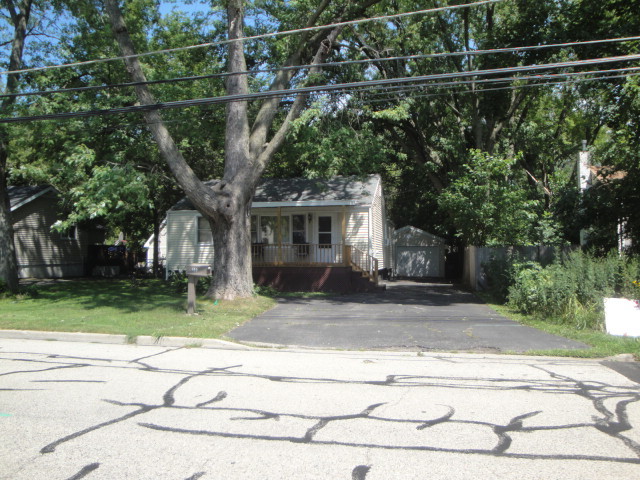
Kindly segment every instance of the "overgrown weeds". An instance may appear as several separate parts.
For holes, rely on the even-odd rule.
[[[616,296],[633,298],[637,293],[637,282],[640,277],[640,263],[637,259],[620,256],[615,251],[601,258],[578,250],[562,256],[552,264],[544,266],[536,262],[522,260],[516,257],[491,263],[484,267],[489,279],[490,293],[497,302],[505,303],[514,310],[554,323],[570,325],[577,329],[603,330],[604,324],[603,298]]]

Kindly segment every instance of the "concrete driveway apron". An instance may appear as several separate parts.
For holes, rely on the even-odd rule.
[[[311,299],[291,298],[280,298],[276,307],[230,332],[229,336],[238,341],[257,344],[284,345],[357,350],[361,349],[502,352],[525,352],[531,350],[566,349],[587,348],[584,344],[543,332],[517,323],[501,316],[482,302],[474,295],[449,284],[423,283],[404,281],[388,282],[385,292],[354,294]]]

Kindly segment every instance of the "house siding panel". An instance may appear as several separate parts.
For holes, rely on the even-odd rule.
[[[386,218],[384,212],[384,208],[381,185],[379,183],[375,193],[373,204],[371,209],[372,225],[371,251],[371,255],[378,259],[379,263],[379,268],[384,268],[388,267],[387,262],[387,255],[385,255],[385,230],[387,226]]]
[[[198,213],[194,211],[177,211],[168,213],[167,220],[167,245],[172,245],[167,250],[167,273],[174,271],[184,271],[189,264],[198,261],[197,226],[197,221]]]
[[[369,208],[358,208],[347,212],[346,231],[346,243],[355,247],[365,252],[367,252],[369,248]]]
[[[38,278],[76,276],[80,276],[84,274],[88,241],[88,234],[81,229],[77,229],[76,239],[65,239],[59,233],[51,231],[51,226],[58,220],[57,213],[57,198],[54,193],[49,193],[24,205],[12,213],[12,219],[19,274],[21,278],[34,277]]]

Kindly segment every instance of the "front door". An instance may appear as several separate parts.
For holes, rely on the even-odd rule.
[[[339,251],[336,238],[336,223],[337,225],[335,214],[317,215],[317,259],[318,262],[327,263],[335,263],[337,259],[337,255]]]

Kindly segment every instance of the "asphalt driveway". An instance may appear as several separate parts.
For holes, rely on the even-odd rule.
[[[472,294],[449,284],[423,283],[404,281],[396,281],[387,283],[387,290],[379,293],[364,293],[312,299],[290,298],[280,299],[276,307],[230,332],[229,337],[246,343],[358,350],[362,349],[373,350],[467,351],[480,352],[525,352],[530,350],[571,349],[587,348],[584,344],[518,324],[498,314]]]

